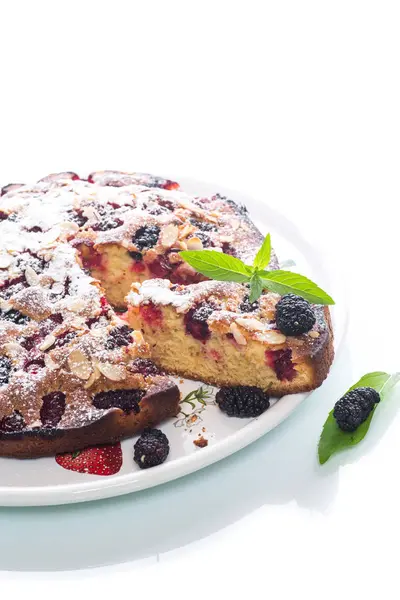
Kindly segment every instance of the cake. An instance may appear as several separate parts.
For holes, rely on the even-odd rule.
[[[180,255],[180,250],[214,249],[251,263],[263,239],[244,207],[219,194],[206,197],[190,195],[181,190],[177,182],[148,174],[101,171],[82,179],[74,172],[51,174],[32,185],[10,184],[1,190],[0,207],[0,456],[37,457],[81,449],[90,445],[116,442],[178,413],[180,393],[167,374],[178,374],[220,385],[255,385],[277,396],[318,387],[326,375],[333,357],[332,334],[328,308],[314,307],[317,321],[310,332],[297,336],[286,336],[277,329],[274,313],[279,296],[267,292],[251,306],[245,285],[209,281],[186,263]],[[269,269],[279,268],[276,256],[272,252]]]
[[[0,455],[24,458],[36,457],[77,450],[91,445],[115,442],[178,413],[180,394],[176,385],[158,369],[150,359],[149,348],[141,332],[132,330],[107,300],[104,289],[85,267],[83,252],[91,233],[101,236],[102,230],[119,222],[109,215],[125,212],[108,205],[103,192],[107,190],[115,191],[109,174],[102,173],[102,185],[80,180],[73,172],[50,176],[31,186],[12,185],[2,189],[0,204]],[[127,195],[131,198],[151,184],[171,186],[174,182],[131,175],[132,189]],[[129,212],[129,201],[122,205]]]
[[[258,301],[250,304],[247,289],[244,285],[230,282],[207,281],[185,286],[173,284],[167,280],[155,279],[132,285],[132,290],[128,297],[128,321],[131,326],[141,330],[150,346],[152,358],[157,365],[168,372],[191,378],[199,379],[218,386],[256,386],[277,397],[287,394],[312,390],[319,386],[326,377],[333,359],[332,331],[328,307],[314,306],[315,323],[308,332],[300,335],[284,335],[276,326],[276,306],[281,296],[270,292],[263,294]]]

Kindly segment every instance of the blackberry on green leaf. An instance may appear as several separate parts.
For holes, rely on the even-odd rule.
[[[270,407],[269,397],[262,389],[252,386],[238,386],[236,387],[223,387],[216,393],[216,402],[221,410],[229,416],[245,418],[252,418],[260,415]]]
[[[333,411],[333,415],[340,429],[349,432],[353,432],[368,418],[376,403],[380,402],[380,396],[375,389],[368,387],[361,387],[352,390],[347,393],[340,399],[336,403]]]
[[[144,469],[156,466],[163,463],[166,459],[169,453],[169,442],[167,437],[161,430],[148,428],[144,430],[142,434],[134,446],[134,459],[140,468]]]
[[[316,318],[313,310],[309,302],[302,297],[292,294],[286,294],[278,302],[276,306],[276,324],[278,328],[283,334],[291,336],[299,335],[310,331],[316,322]]]

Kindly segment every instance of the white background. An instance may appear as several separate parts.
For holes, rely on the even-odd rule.
[[[326,383],[283,425],[246,450],[202,472],[154,490],[110,501],[64,508],[13,510],[0,508],[0,582],[3,596],[10,586],[14,597],[43,595],[44,589],[56,597],[160,597],[167,592],[177,598],[244,596],[283,598],[361,597],[398,598],[399,480],[400,437],[399,392],[378,413],[365,444],[319,468],[315,453],[320,429],[332,404],[351,383],[370,370],[399,370],[399,263],[398,259],[400,108],[399,60],[400,48],[398,1],[348,1],[146,2],[36,2],[0,2],[0,181],[28,180],[51,171],[112,168],[187,175],[255,193],[262,189],[266,201],[300,225],[309,238],[330,248],[348,286],[350,317],[347,342]]]

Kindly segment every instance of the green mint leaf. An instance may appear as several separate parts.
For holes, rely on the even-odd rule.
[[[258,274],[263,280],[264,287],[271,291],[282,295],[290,293],[296,294],[315,304],[327,305],[334,304],[333,299],[325,292],[309,279],[301,275],[289,271],[277,270],[275,271],[259,271]]]
[[[256,273],[251,276],[250,283],[250,287],[249,302],[252,303],[256,301],[261,295],[263,287],[263,283],[260,277]]]
[[[270,261],[271,255],[271,237],[269,233],[265,238],[262,245],[258,251],[253,263],[253,267],[257,269],[265,269],[268,265]]]
[[[333,415],[333,409],[329,414],[322,431],[318,447],[318,451],[319,461],[322,466],[333,454],[339,451],[358,444],[365,436],[369,429],[372,418],[377,407],[379,407],[380,402],[374,408],[367,419],[353,432],[344,432],[339,428]],[[372,387],[380,394],[381,402],[385,399],[391,390],[400,379],[400,372],[390,375],[384,372],[372,372],[364,376],[347,391],[360,387]]]
[[[200,250],[196,251],[184,251],[180,252],[181,257],[198,272],[212,279],[220,281],[229,281],[241,283],[249,281],[252,274],[252,269],[246,265],[239,259],[223,253],[211,250]]]

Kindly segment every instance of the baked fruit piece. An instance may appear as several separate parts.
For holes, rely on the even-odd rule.
[[[79,181],[74,173],[63,173],[60,177],[53,175],[32,186],[7,187],[0,201],[0,455],[24,458],[36,457],[77,450],[94,444],[111,443],[158,424],[161,420],[176,415],[179,409],[179,390],[149,359],[149,349],[140,331],[134,331],[115,312],[107,300],[100,284],[83,268],[78,246],[74,243],[82,225],[78,224],[83,193],[80,185],[87,191],[94,184]]]
[[[276,396],[311,390],[319,386],[326,377],[333,359],[333,338],[328,307],[312,306],[316,322],[309,331],[300,335],[284,335],[276,326],[276,306],[281,296],[271,293],[264,293],[257,302],[250,304],[248,298],[248,289],[242,284],[209,281],[187,286],[173,285],[168,281],[159,279],[133,285],[128,298],[128,321],[132,327],[142,330],[151,350],[153,361],[166,371],[220,386],[256,386]]]

